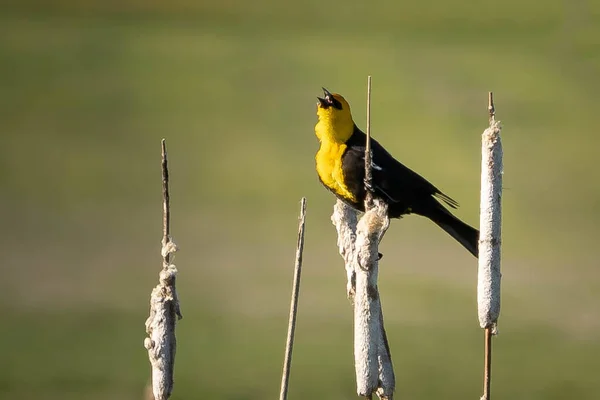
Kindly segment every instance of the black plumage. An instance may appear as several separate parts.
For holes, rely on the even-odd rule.
[[[439,202],[441,201],[451,208],[457,208],[459,204],[421,176],[398,161],[378,143],[375,139],[371,138],[372,160],[372,188],[374,197],[384,200],[388,205],[388,213],[391,218],[399,218],[404,215],[413,213],[430,219],[453,237],[475,256],[478,256],[479,231],[461,221]],[[345,185],[354,196],[356,201],[352,201],[339,195],[337,197],[358,210],[364,211],[365,189],[365,163],[364,159],[366,140],[366,134],[355,125],[351,136],[345,143],[347,147],[342,156],[342,167]]]

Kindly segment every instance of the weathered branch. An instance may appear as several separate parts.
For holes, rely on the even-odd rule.
[[[156,400],[166,400],[170,397],[173,387],[173,376],[176,347],[175,326],[177,320],[182,318],[180,311],[178,298],[175,285],[177,272],[176,266],[170,263],[171,254],[178,250],[170,235],[169,179],[165,139],[162,139],[162,171],[163,193],[163,233],[161,254],[163,259],[163,268],[159,275],[159,283],[152,291],[150,303],[150,315],[145,324],[148,336],[144,341],[144,345],[147,349],[152,371],[152,392]]]
[[[306,216],[306,198],[301,198],[301,205],[295,262],[294,274],[291,301],[285,354],[280,393],[280,400],[286,400],[288,391],[292,357],[296,321],[299,295],[302,264],[304,244],[305,218]]]

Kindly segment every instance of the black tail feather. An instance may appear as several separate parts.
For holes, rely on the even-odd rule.
[[[431,215],[425,215],[428,217],[456,240],[472,254],[478,258],[479,231],[465,223],[453,215],[446,209],[443,206],[439,205]]]

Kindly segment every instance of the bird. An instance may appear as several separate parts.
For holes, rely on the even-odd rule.
[[[422,176],[407,167],[397,160],[376,140],[371,137],[372,165],[372,182],[367,190],[365,183],[365,157],[366,135],[354,122],[349,103],[338,93],[333,94],[323,87],[323,97],[317,97],[317,112],[318,120],[315,126],[315,133],[319,141],[320,145],[315,157],[317,174],[320,182],[338,198],[356,210],[364,212],[366,191],[370,191],[375,199],[385,202],[388,207],[388,217],[399,218],[409,214],[415,214],[428,218],[450,235],[474,256],[478,258],[479,231],[457,218],[443,204],[453,209],[457,209],[459,204],[441,191]]]

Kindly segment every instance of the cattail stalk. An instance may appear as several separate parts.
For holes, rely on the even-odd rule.
[[[301,198],[301,207],[299,221],[299,226],[297,242],[295,263],[293,283],[289,317],[288,330],[284,360],[284,364],[280,392],[280,400],[286,400],[288,392],[294,339],[297,314],[300,286],[300,282],[303,256],[305,223],[306,213],[306,198]]]
[[[492,92],[490,92],[488,100],[489,120],[489,126],[482,135],[482,161],[481,184],[480,225],[479,255],[477,296],[478,302],[478,316],[480,325],[485,331],[484,389],[482,400],[490,400],[491,373],[492,335],[496,333],[496,327],[500,311],[500,294],[501,272],[500,268],[501,254],[501,205],[502,193],[503,153],[500,135],[501,129],[499,121],[495,121],[495,111]]]
[[[173,387],[173,377],[176,347],[175,325],[177,320],[182,318],[175,284],[176,282],[177,268],[170,262],[171,254],[178,250],[170,235],[169,179],[165,139],[162,139],[162,170],[163,192],[163,233],[161,254],[163,259],[163,268],[159,275],[159,284],[152,290],[150,304],[150,315],[145,324],[148,336],[144,341],[144,345],[147,350],[152,371],[152,390],[155,400],[166,400],[170,397]]]
[[[370,192],[372,185],[370,139],[370,110],[371,78],[369,75],[367,93],[367,138],[365,156],[365,184],[367,191],[365,202],[365,214],[358,220],[356,211],[339,200],[334,207],[332,221],[338,233],[338,245],[340,253],[344,260],[347,274],[347,294],[354,303],[354,348],[357,394],[370,399],[375,392],[381,399],[392,399],[395,388],[395,379],[390,352],[384,327],[383,314],[377,285],[379,258],[378,246],[389,225],[386,203],[373,199]]]

